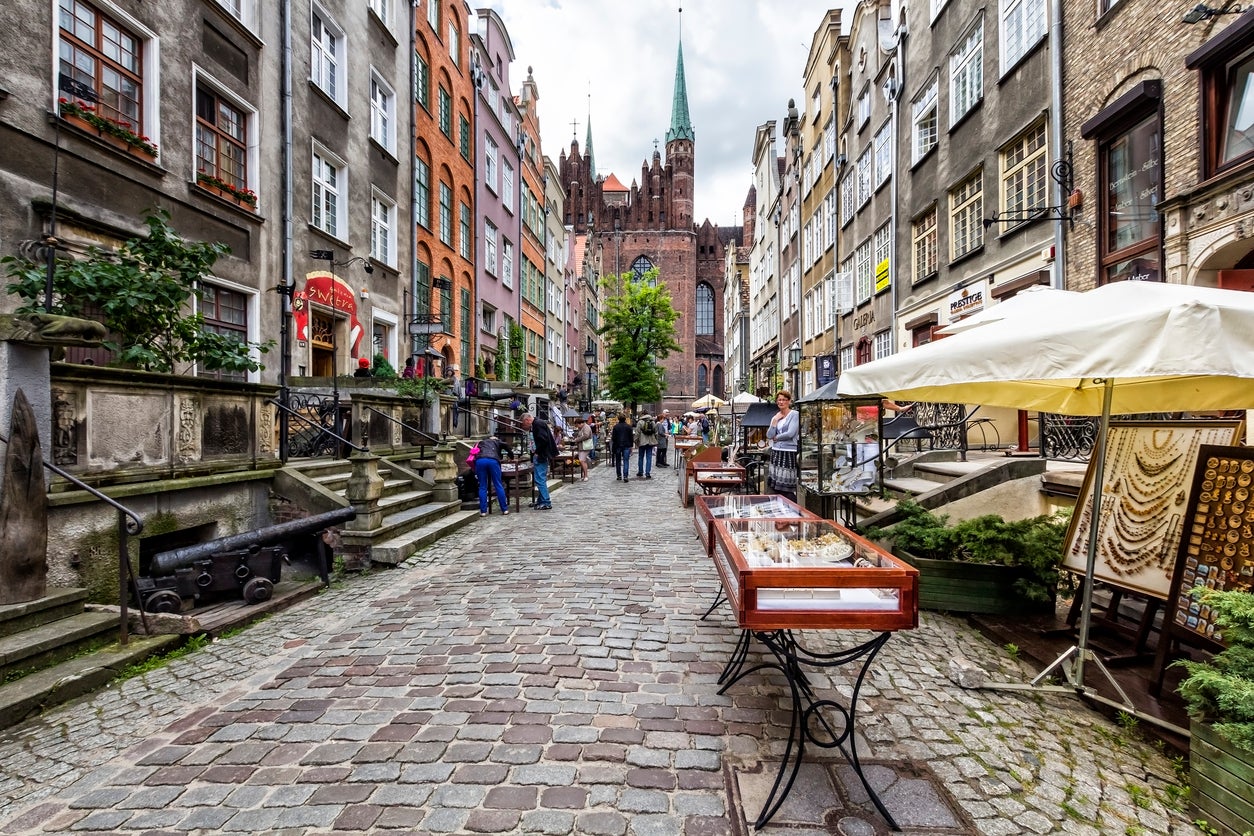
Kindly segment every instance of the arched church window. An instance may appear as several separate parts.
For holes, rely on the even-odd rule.
[[[714,293],[712,287],[704,281],[696,285],[696,335],[701,336],[713,335],[715,323]]]
[[[698,366],[697,371],[697,388],[699,396],[703,396],[709,392],[708,383],[708,371],[706,366],[703,364]]]
[[[647,256],[639,256],[632,262],[631,269],[633,276],[633,280],[638,282],[642,280],[645,273],[653,269],[654,265]]]

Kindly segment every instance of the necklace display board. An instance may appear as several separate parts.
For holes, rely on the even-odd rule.
[[[1240,438],[1241,421],[1183,421],[1179,422],[1111,422],[1106,441],[1107,455],[1102,488],[1094,579],[1162,601],[1168,599],[1190,496],[1190,479],[1203,444],[1232,444]],[[1092,468],[1088,469],[1067,534],[1063,567],[1078,575],[1084,576],[1092,512]]]

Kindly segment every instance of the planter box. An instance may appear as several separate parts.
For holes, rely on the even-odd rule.
[[[1224,836],[1245,834],[1254,831],[1254,801],[1250,789],[1254,782],[1254,753],[1239,748],[1213,731],[1209,725],[1193,721],[1190,726],[1190,780],[1192,801],[1207,824]]]
[[[962,613],[1006,615],[1024,613],[1051,612],[1054,607],[1053,602],[1028,602],[1014,590],[1014,583],[1026,574],[1024,570],[998,565],[977,564],[921,558],[901,551],[897,556],[919,569],[919,607],[923,609]]]

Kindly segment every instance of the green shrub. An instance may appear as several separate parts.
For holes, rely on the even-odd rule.
[[[995,514],[979,516],[949,526],[947,516],[933,514],[913,501],[903,500],[898,506],[902,518],[891,528],[867,531],[868,538],[888,540],[893,549],[926,559],[959,561],[968,563],[1002,565],[1026,570],[1026,575],[1015,583],[1016,592],[1031,601],[1048,601],[1053,599],[1058,584],[1069,514],[1044,515],[1010,522]]]
[[[1173,664],[1186,668],[1188,675],[1181,683],[1178,689],[1193,716],[1212,725],[1216,732],[1239,747],[1254,752],[1254,595],[1240,590],[1215,590],[1198,588],[1193,594],[1200,604],[1211,608],[1211,619],[1220,628],[1227,647],[1208,662],[1177,661]]]

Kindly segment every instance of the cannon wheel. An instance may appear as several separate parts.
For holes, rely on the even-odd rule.
[[[146,597],[143,603],[143,609],[148,612],[161,613],[179,613],[182,608],[182,598],[176,591],[166,589],[158,591]]]
[[[243,598],[249,603],[254,604],[269,600],[272,594],[274,583],[268,579],[261,577],[254,577],[245,584],[242,591]]]

